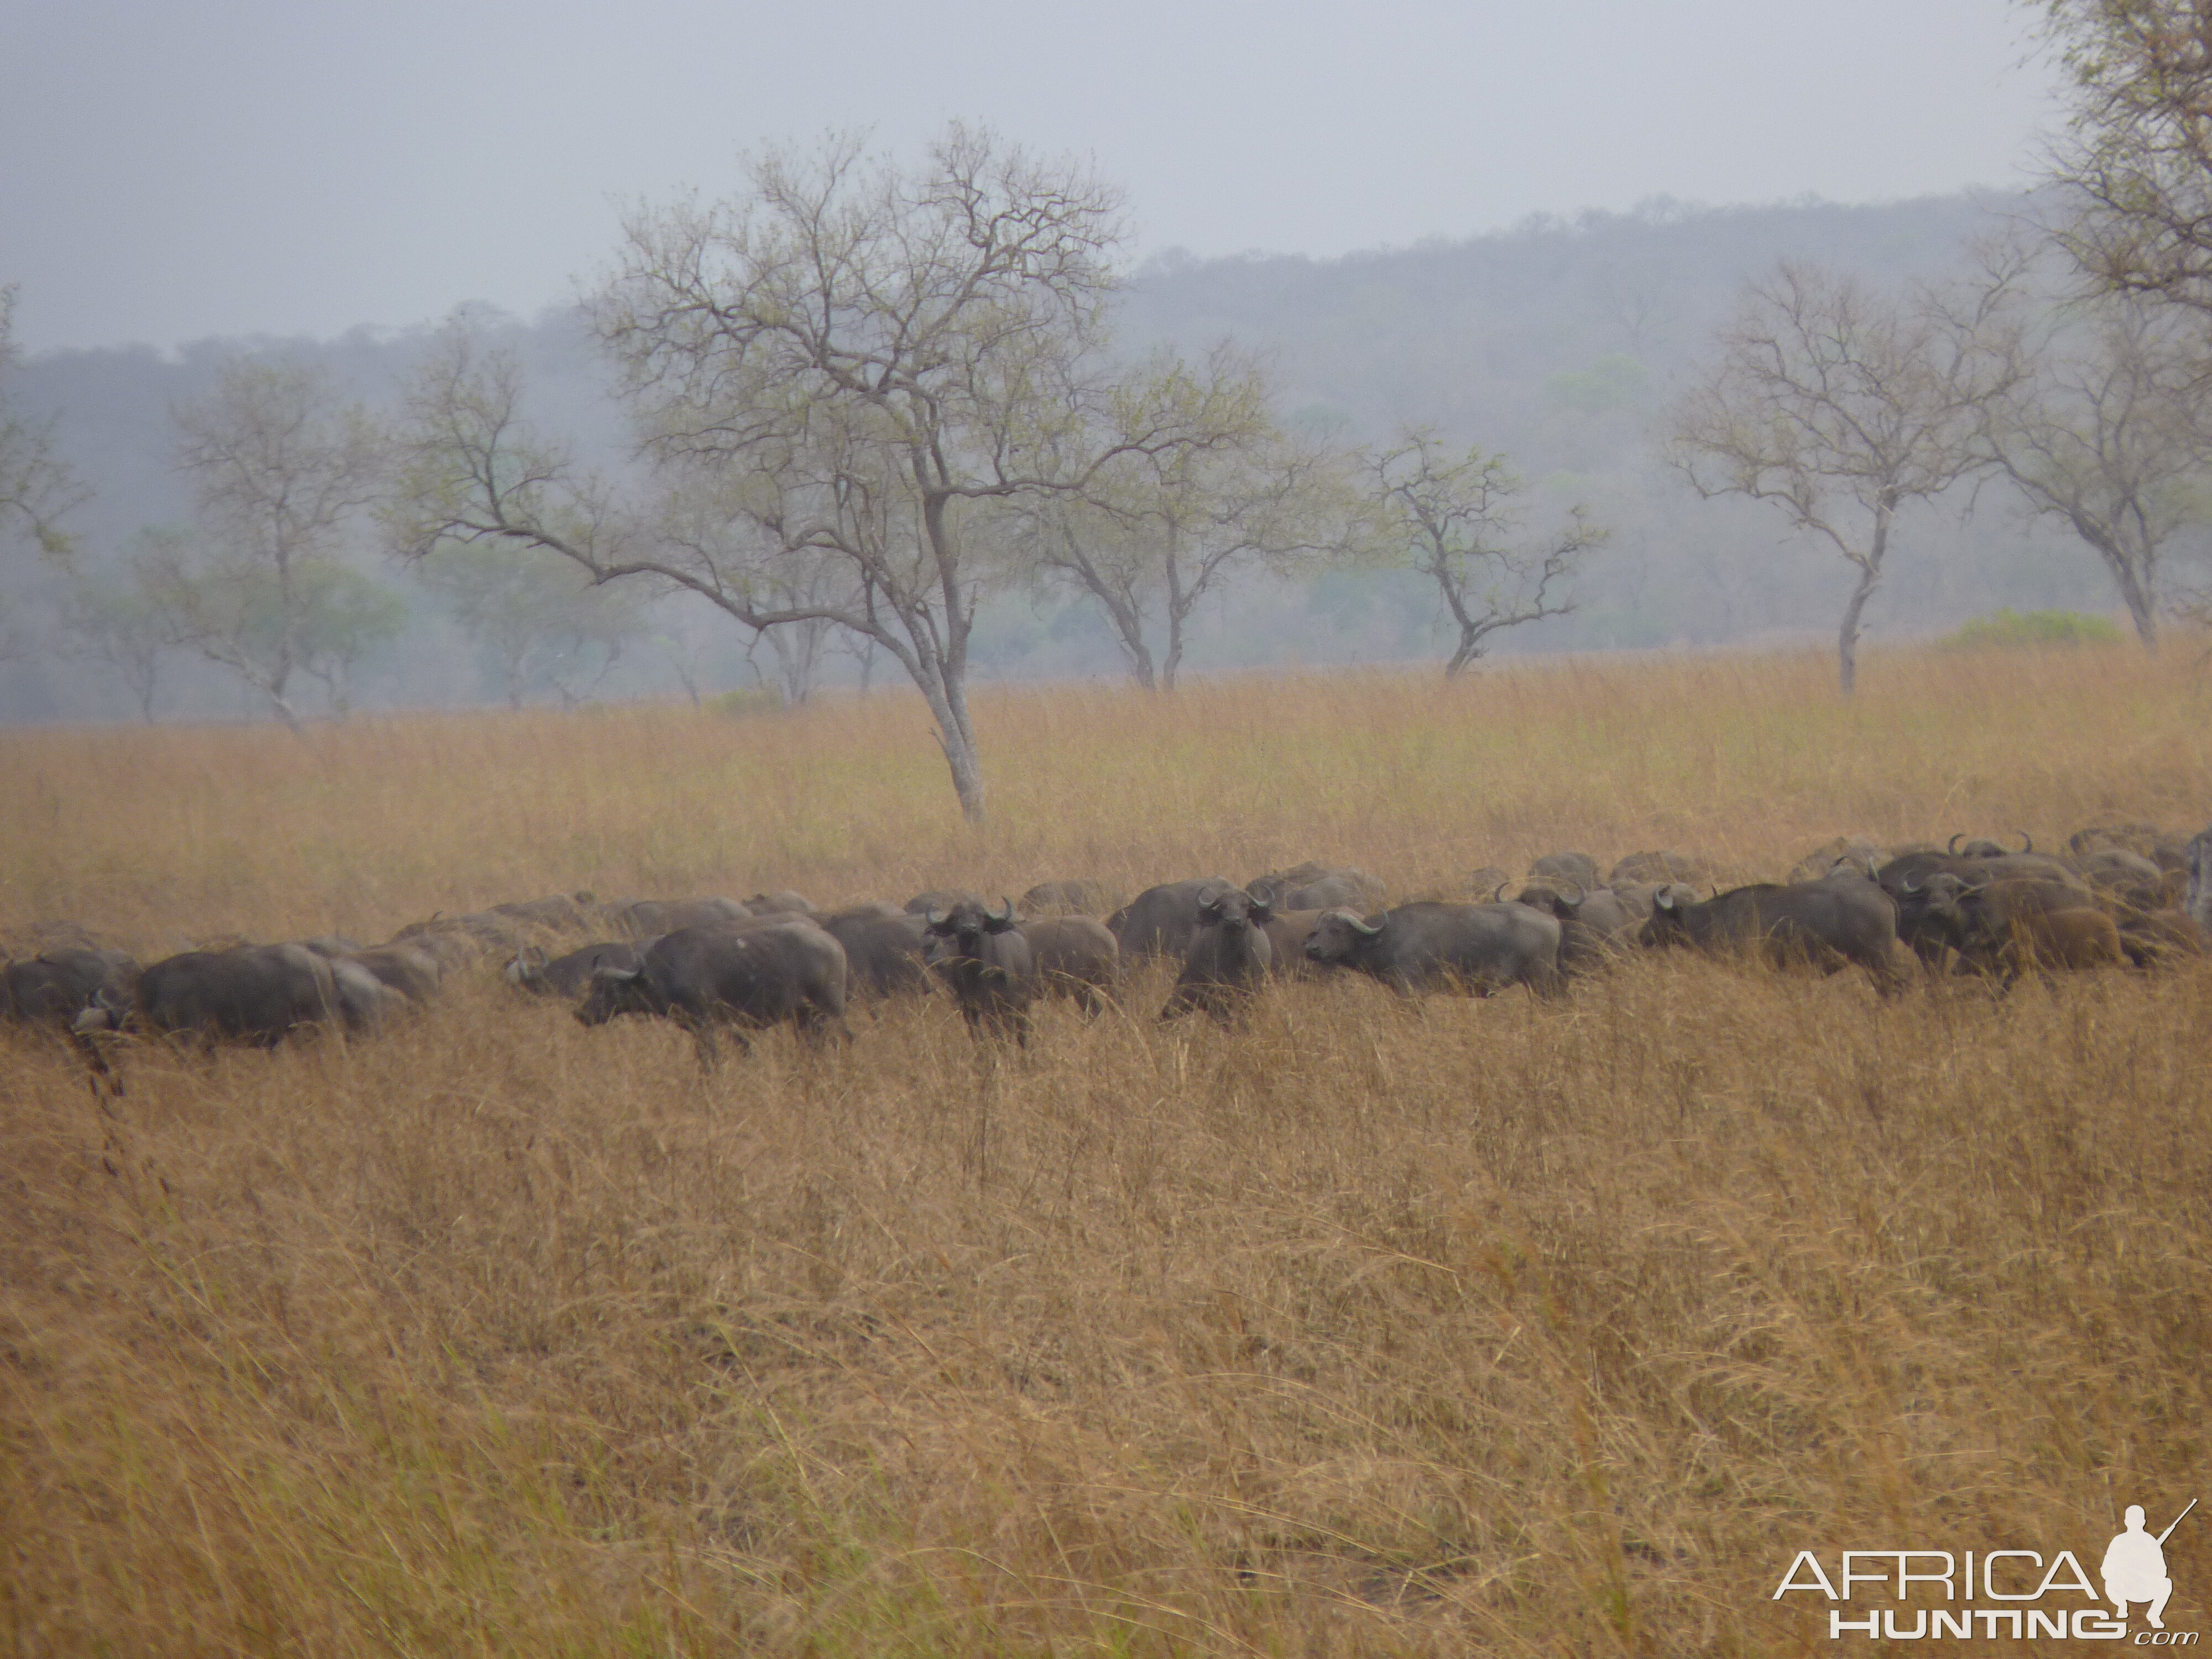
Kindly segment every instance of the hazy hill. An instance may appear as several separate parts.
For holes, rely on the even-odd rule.
[[[1635,213],[1536,221],[1504,233],[1326,260],[1260,254],[1205,260],[1170,252],[1136,272],[1126,301],[1122,337],[1133,351],[1163,341],[1199,352],[1225,337],[1267,349],[1278,368],[1285,413],[1377,438],[1401,422],[1424,421],[1517,459],[1553,510],[1585,501],[1615,536],[1587,578],[1578,615],[1504,637],[1500,650],[1704,645],[1829,632],[1847,586],[1840,562],[1785,538],[1778,518],[1745,507],[1701,503],[1653,458],[1654,420],[1751,277],[1784,257],[1828,263],[1885,285],[1951,266],[1966,239],[2022,210],[2021,198],[1978,194],[1860,208],[1818,204],[1711,210],[1662,203]],[[202,391],[228,352],[279,349],[320,359],[369,403],[388,404],[428,331],[356,331],[335,341],[208,341],[167,356],[143,347],[53,353],[33,361],[23,379],[37,404],[59,413],[66,456],[97,493],[75,520],[94,561],[116,561],[141,526],[179,520],[189,503],[170,465],[168,407]],[[2109,608],[2105,580],[2086,552],[1993,503],[1972,522],[1931,511],[1904,525],[1887,587],[1869,614],[1874,637],[1931,631],[1998,605]],[[1397,659],[1436,651],[1433,596],[1406,575],[1337,573],[1303,585],[1252,584],[1224,598],[1200,629],[1192,666]],[[619,457],[623,428],[577,318],[562,313],[529,324],[493,319],[530,366],[537,419],[589,452]],[[1009,677],[1117,674],[1121,666],[1107,634],[1085,604],[1045,592],[998,606],[979,641],[982,672]],[[363,548],[364,562],[410,601],[408,635],[365,676],[366,704],[473,701],[486,690],[467,645],[410,580]],[[741,637],[704,607],[669,602],[660,613],[665,645],[631,651],[603,684],[608,696],[673,691],[672,653],[718,688],[750,681]],[[82,665],[39,648],[0,668],[0,718],[114,716],[125,705]],[[253,702],[182,665],[171,676],[175,713],[250,712]],[[38,580],[18,563],[9,577],[20,588]]]

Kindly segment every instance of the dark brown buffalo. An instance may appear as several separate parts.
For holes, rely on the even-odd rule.
[[[1062,916],[1103,917],[1117,908],[1121,902],[1117,891],[1103,882],[1088,878],[1042,882],[1027,890],[1018,902],[1018,910],[1027,918],[1047,918]]]
[[[73,1028],[81,1032],[116,1030],[137,1023],[154,1033],[273,1046],[295,1030],[343,1018],[343,1012],[328,961],[299,944],[284,944],[182,953],[151,964],[142,972],[129,1003],[106,994],[76,1018]]]
[[[1158,1017],[1164,1020],[1201,1009],[1225,1025],[1243,1011],[1268,974],[1273,951],[1264,927],[1273,913],[1267,901],[1232,888],[1207,896],[1199,904],[1199,924],[1176,985]]]
[[[791,921],[742,930],[713,927],[679,929],[646,945],[634,970],[602,965],[591,977],[588,992],[574,1018],[592,1026],[623,1014],[669,1018],[693,1035],[702,1068],[711,1068],[716,1060],[715,1031],[728,1029],[742,1050],[750,1049],[747,1031],[790,1021],[802,1038],[813,1042],[832,1030],[850,1036],[845,1024],[847,963],[843,950],[828,933],[806,922]]]
[[[1221,877],[1189,879],[1158,885],[1139,894],[1131,903],[1109,918],[1106,924],[1115,934],[1124,961],[1152,954],[1178,959],[1186,957],[1200,925],[1200,908],[1205,901],[1224,890],[1235,890],[1234,884]]]
[[[640,947],[628,941],[600,941],[550,960],[542,947],[526,946],[508,962],[504,971],[507,983],[532,994],[575,1000],[589,989],[592,977],[601,966],[632,971],[640,966]]]
[[[1072,997],[1087,1017],[1095,1017],[1109,1003],[1119,976],[1120,954],[1117,941],[1103,923],[1087,915],[1024,921],[1021,931],[1030,945],[1039,993]]]
[[[1687,945],[1711,952],[1756,951],[1775,963],[1804,962],[1832,974],[1853,963],[1867,969],[1883,996],[1895,994],[1909,979],[1898,958],[1897,908],[1881,887],[1863,878],[1838,878],[1789,885],[1761,884],[1735,889],[1700,902],[1691,889],[1674,884],[1656,894],[1653,915],[1645,927],[1646,941],[1657,945]]]
[[[129,1000],[139,974],[138,964],[125,953],[112,950],[53,949],[28,960],[8,962],[0,970],[0,1018],[27,1024],[44,1024],[67,1028],[82,1013],[99,1001],[103,992],[118,1003]]]
[[[1457,988],[1479,996],[1519,983],[1544,996],[1554,994],[1561,984],[1557,961],[1561,930],[1555,917],[1517,903],[1464,904],[1418,901],[1365,918],[1342,908],[1322,914],[1304,947],[1309,958],[1325,966],[1364,971],[1405,995],[1431,988]]]
[[[1034,954],[1010,899],[1003,901],[1003,908],[994,912],[973,901],[963,901],[946,911],[932,911],[927,915],[928,966],[956,996],[970,1033],[978,1038],[1012,1035],[1025,1047],[1030,1034],[1030,1006],[1036,990]]]

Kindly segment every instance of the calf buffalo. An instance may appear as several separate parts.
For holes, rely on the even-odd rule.
[[[1327,966],[1357,969],[1379,979],[1402,994],[1455,985],[1479,996],[1517,983],[1548,996],[1559,987],[1557,958],[1562,933],[1556,917],[1517,903],[1468,904],[1423,902],[1403,905],[1365,919],[1346,908],[1323,913],[1304,947],[1309,958]]]
[[[1199,904],[1199,924],[1176,983],[1158,1018],[1165,1020],[1201,1008],[1225,1025],[1244,1006],[1268,974],[1273,951],[1264,927],[1273,913],[1267,901],[1232,888],[1207,896]]]
[[[814,1042],[832,1027],[845,1034],[847,959],[842,947],[828,933],[808,923],[792,922],[738,931],[712,927],[681,928],[648,944],[634,969],[601,965],[591,976],[587,994],[574,1017],[588,1027],[623,1014],[668,1018],[693,1034],[702,1067],[711,1067],[715,1059],[715,1028],[729,1027],[741,1050],[750,1049],[746,1028],[763,1029],[789,1020],[802,1037]]]
[[[1029,1008],[1036,993],[1035,957],[1030,943],[1020,930],[1012,902],[1006,900],[1000,911],[991,911],[975,901],[963,901],[946,911],[933,910],[927,916],[928,964],[955,994],[969,1031],[976,1036],[1012,1035],[1025,1047],[1030,1033]]]

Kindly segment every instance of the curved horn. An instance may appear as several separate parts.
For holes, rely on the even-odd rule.
[[[1364,920],[1347,912],[1346,915],[1350,925],[1360,933],[1371,937],[1382,931],[1388,921],[1388,912],[1383,913],[1381,920],[1370,925]]]
[[[1499,902],[1502,899],[1502,896],[1504,886],[1509,884],[1509,881],[1501,881],[1493,890],[1493,896],[1492,902]]]
[[[1953,836],[1947,845],[1946,853],[1954,856],[1957,855],[1958,842],[1963,838],[1963,832],[1959,832]]]
[[[933,906],[927,912],[927,925],[933,930],[940,927],[950,916],[950,912],[941,912]]]
[[[1900,881],[1901,890],[1908,894],[1917,894],[1923,890],[1924,883],[1916,875],[1908,875]]]
[[[1654,893],[1653,899],[1655,908],[1672,913],[1675,908],[1671,885],[1662,885]]]
[[[2024,830],[2021,830],[2023,839],[2022,854],[2033,854],[2034,850],[2031,836]]]
[[[1578,908],[1585,901],[1588,896],[1586,890],[1578,883],[1571,883],[1574,889],[1574,896],[1571,899],[1565,899],[1561,895],[1562,900],[1571,908]]]
[[[1010,898],[1002,893],[1002,910],[997,914],[987,913],[990,919],[1010,926],[1014,921],[1014,908]]]

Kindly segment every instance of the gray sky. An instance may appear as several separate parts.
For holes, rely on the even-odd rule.
[[[1498,228],[1534,212],[1626,208],[1656,195],[1716,204],[1816,196],[1853,203],[2021,183],[2052,112],[2050,72],[2027,65],[2028,12],[2003,0],[1587,0],[1566,6],[1461,0],[1136,0],[1082,7],[984,0],[767,6],[747,0],[388,0],[339,8],[266,0],[18,0],[0,9],[0,281],[21,284],[20,337],[32,349],[252,333],[333,335],[357,324],[407,325],[478,299],[526,314],[572,298],[607,262],[622,201],[728,189],[740,150],[859,125],[903,155],[951,116],[979,119],[1034,149],[1086,153],[1129,191],[1141,254],[1179,245],[1203,256],[1255,249],[1326,255]]]

